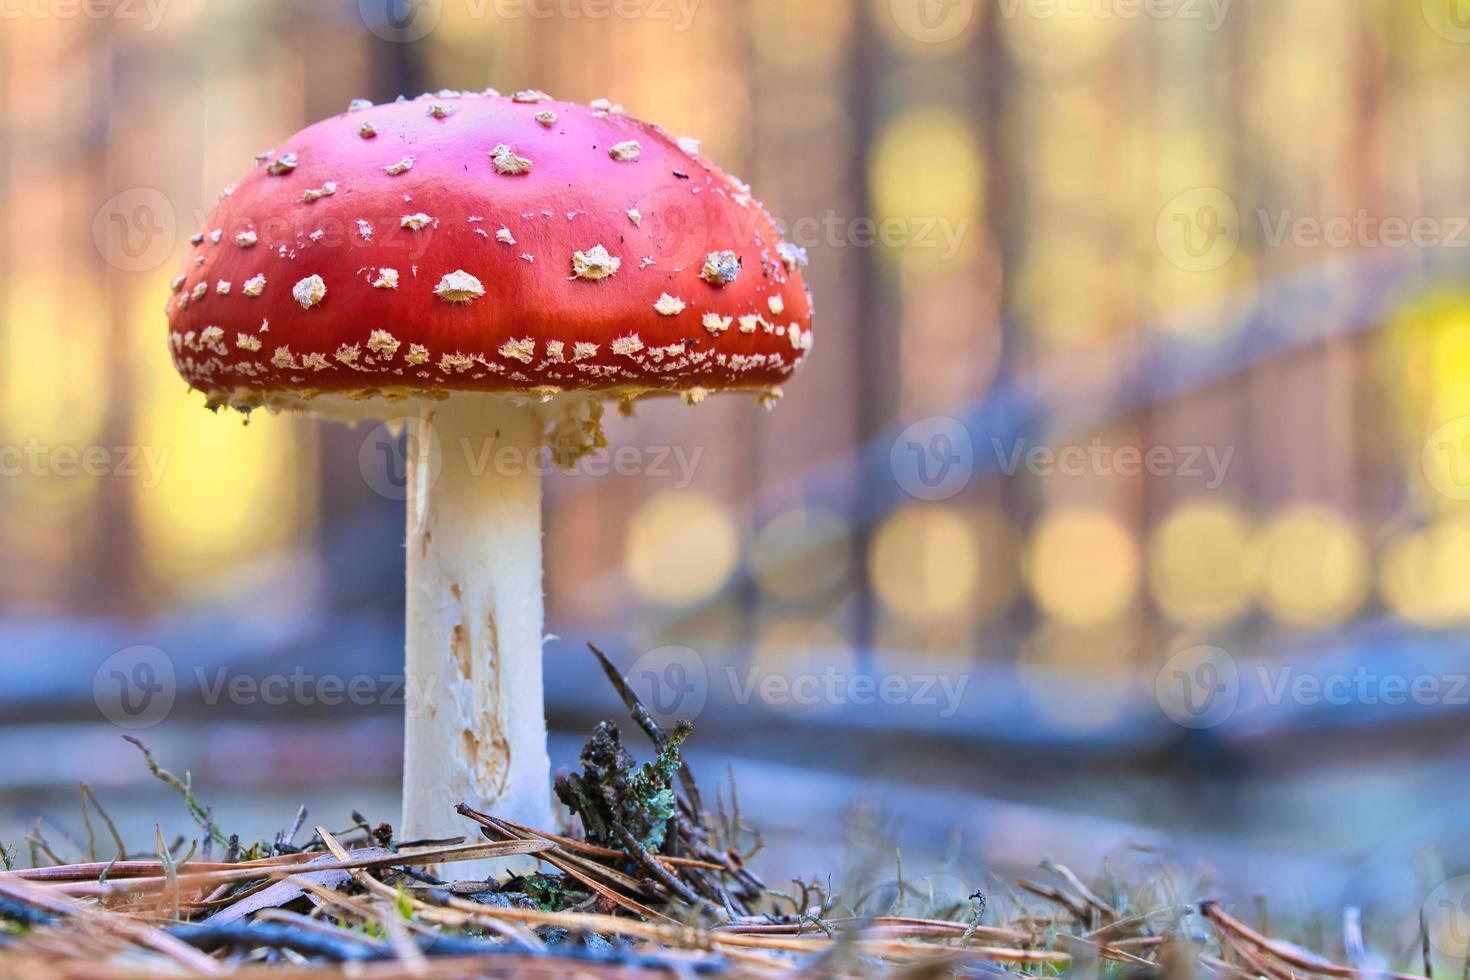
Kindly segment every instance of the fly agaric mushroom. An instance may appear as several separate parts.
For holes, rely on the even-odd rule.
[[[438,838],[458,832],[454,805],[460,802],[535,826],[551,824],[541,668],[543,636],[539,454],[550,450],[563,465],[602,445],[602,402],[673,393],[694,404],[713,391],[745,391],[770,402],[811,349],[810,300],[801,278],[802,250],[787,243],[747,187],[698,155],[698,145],[615,111],[552,101],[541,93],[487,93],[444,93],[379,106],[355,101],[349,111],[290,136],[222,199],[189,249],[167,305],[174,366],[213,408],[289,410],[348,419],[409,417],[412,425],[407,551],[406,669],[411,689],[433,693],[406,721],[403,836]]]

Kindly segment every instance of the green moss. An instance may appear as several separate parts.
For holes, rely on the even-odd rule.
[[[626,851],[624,840],[614,828],[618,825],[630,832],[647,849],[658,852],[664,845],[669,824],[678,809],[672,782],[682,766],[680,750],[691,729],[685,724],[676,729],[653,760],[638,764],[624,746],[616,723],[605,721],[599,724],[581,754],[582,772],[558,779],[556,789],[559,798],[581,821],[591,843]]]

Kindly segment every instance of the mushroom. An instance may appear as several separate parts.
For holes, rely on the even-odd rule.
[[[455,95],[451,111],[436,115],[411,101],[355,108],[292,135],[219,203],[204,225],[230,234],[194,238],[167,310],[175,368],[213,409],[301,411],[344,420],[405,417],[412,429],[407,525],[406,670],[409,689],[428,698],[407,716],[402,837],[439,839],[462,831],[453,809],[460,802],[534,826],[550,826],[551,804],[542,689],[541,458],[549,452],[562,466],[606,444],[600,426],[603,402],[675,394],[694,404],[713,391],[749,392],[769,403],[811,349],[811,303],[800,273],[805,260],[741,183],[648,123],[574,104],[488,94]],[[196,283],[245,282],[230,292],[196,292]],[[759,323],[761,330],[728,330],[730,323]]]

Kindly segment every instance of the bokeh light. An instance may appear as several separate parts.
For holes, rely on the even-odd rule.
[[[1247,515],[1234,504],[1204,500],[1184,502],[1169,513],[1152,532],[1147,546],[1148,584],[1151,597],[1165,615],[1179,623],[1194,626],[1209,626],[1235,618],[1247,610],[1255,594],[1255,559],[1251,546],[1253,528]]]
[[[736,567],[741,546],[733,518],[724,504],[707,494],[689,491],[663,491],[650,498],[637,510],[628,527],[625,546],[626,566],[630,581],[639,594],[650,601],[672,606],[691,604],[710,597],[719,590]]]
[[[85,279],[59,288],[59,284],[42,281],[16,283],[3,313],[9,322],[31,324],[31,329],[7,331],[0,341],[0,428],[8,442],[21,444],[31,440],[47,446],[84,446],[97,439],[109,397],[106,352],[99,332],[62,329],[69,319],[64,310],[73,303],[83,308],[94,307],[101,298]]]
[[[1317,505],[1305,504],[1291,507],[1276,515],[1260,535],[1261,601],[1268,612],[1281,622],[1300,627],[1319,627],[1335,624],[1355,611],[1364,600],[1370,583],[1368,552],[1355,525],[1340,512]]]
[[[240,418],[207,411],[202,394],[188,391],[174,371],[159,333],[155,295],[140,290],[128,322],[123,353],[137,391],[133,435],[142,454],[157,461],[159,479],[137,481],[128,499],[139,537],[142,572],[150,588],[161,595],[194,598],[230,590],[243,564],[271,557],[312,523],[317,505],[316,423],[258,411],[246,426]],[[165,288],[166,270],[154,277],[159,288]]]
[[[1083,627],[1106,623],[1121,616],[1134,602],[1138,590],[1140,563],[1136,539],[1115,515],[1083,505],[1060,505],[1047,511],[1033,529],[1027,550],[1026,567],[1030,590],[1040,610],[1062,624]]]
[[[1385,602],[1394,613],[1418,625],[1433,628],[1445,628],[1470,622],[1470,520],[1462,517],[1410,532],[1392,539],[1386,547],[1380,568],[1379,587]]]
[[[311,506],[312,470],[297,438],[304,424],[286,417],[261,416],[246,426],[231,419],[228,424],[204,408],[200,396],[190,399],[192,411],[179,412],[174,400],[188,397],[172,386],[143,401],[136,426],[144,446],[161,454],[161,480],[132,497],[147,573],[156,588],[194,597],[230,589],[235,565],[269,556],[296,535],[303,508]]]
[[[1450,513],[1459,507],[1461,502],[1440,492],[1444,488],[1465,487],[1470,460],[1458,440],[1426,447],[1426,437],[1446,430],[1457,434],[1456,421],[1470,417],[1470,295],[1459,289],[1436,289],[1418,293],[1400,304],[1387,325],[1383,345],[1393,372],[1394,389],[1401,411],[1398,419],[1408,452],[1402,460],[1413,496],[1431,512]]]
[[[940,109],[926,108],[907,111],[889,121],[878,135],[871,155],[870,176],[874,221],[896,231],[900,246],[885,248],[884,254],[894,261],[941,271],[970,254],[977,241],[972,229],[983,220],[981,202],[986,176],[977,133],[971,120],[961,114]],[[947,230],[951,247],[928,247],[927,241],[943,242]]]
[[[908,618],[922,620],[961,615],[973,603],[981,577],[980,544],[976,530],[963,511],[948,506],[914,504],[897,511],[876,530],[868,556],[868,574],[877,597],[888,608]]]
[[[1028,250],[1021,263],[1015,285],[1015,300],[1025,317],[1025,323],[1043,351],[1062,351],[1096,343],[1118,327],[1118,322],[1103,312],[1116,308],[1126,284],[1115,269],[1091,260],[1086,245],[1061,225],[1055,227],[1055,236],[1039,237]],[[1057,289],[1057,281],[1067,281],[1068,289]]]

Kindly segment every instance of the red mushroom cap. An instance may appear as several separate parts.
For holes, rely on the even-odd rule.
[[[287,139],[222,199],[190,247],[167,307],[173,361],[182,376],[216,403],[244,408],[331,392],[363,396],[446,392],[594,390],[626,395],[673,390],[691,397],[728,388],[770,392],[797,368],[811,347],[811,303],[800,274],[805,253],[784,242],[773,220],[745,186],[699,155],[697,146],[600,102],[588,107],[551,100],[538,92],[508,96],[448,92],[380,106],[362,102]]]

